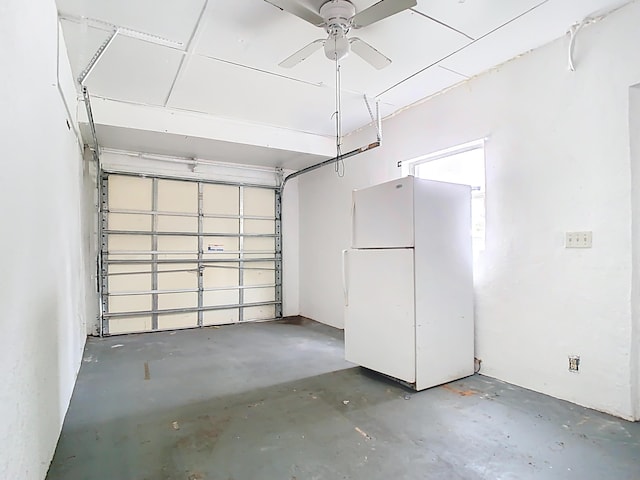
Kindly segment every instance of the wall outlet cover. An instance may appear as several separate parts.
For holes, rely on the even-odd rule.
[[[592,231],[582,231],[580,232],[566,232],[565,237],[565,248],[592,248]]]
[[[571,355],[568,357],[569,361],[569,371],[573,373],[579,373],[580,356],[575,355]]]

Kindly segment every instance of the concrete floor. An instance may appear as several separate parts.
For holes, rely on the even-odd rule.
[[[479,375],[418,393],[343,361],[342,332],[311,322],[294,323],[275,322],[89,340],[81,370],[48,480],[192,480],[483,479],[594,479],[603,480],[640,479],[640,426]]]

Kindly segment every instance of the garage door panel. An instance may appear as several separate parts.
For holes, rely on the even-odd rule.
[[[233,186],[221,185],[203,184],[203,214],[231,215],[239,215],[239,187]]]
[[[243,271],[243,284],[246,286],[269,285],[275,283],[275,262],[257,262],[254,264],[252,263],[250,268]]]
[[[275,305],[265,305],[267,306],[252,307],[248,307],[244,308],[243,317],[244,321],[251,320],[262,320],[271,319],[275,318]]]
[[[194,182],[190,182],[174,180],[158,180],[158,211],[165,212],[189,213],[198,214],[198,185]]]
[[[239,308],[234,309],[216,310],[203,312],[203,326],[217,325],[230,324],[239,322]]]
[[[220,233],[239,234],[240,219],[224,218],[203,218],[203,233]]]
[[[244,249],[245,253],[251,253],[252,251],[263,252],[275,252],[275,238],[271,237],[250,237],[244,239]],[[264,257],[269,255],[263,255]]]
[[[239,275],[238,264],[231,263],[229,264],[214,266],[206,266],[203,272],[203,282],[204,288],[226,287],[237,286],[239,285]]]
[[[158,310],[172,309],[191,308],[198,305],[198,292],[186,292],[184,293],[174,293],[158,294]]]
[[[197,324],[198,320],[197,313],[193,312],[194,313],[167,314],[159,315],[158,320],[158,330],[168,330],[184,328],[190,328],[198,326]]]
[[[198,289],[198,276],[197,272],[158,272],[157,278],[158,290],[173,290]]]
[[[151,289],[152,285],[152,275],[149,273],[143,273],[139,274],[119,275],[108,276],[108,292],[110,293],[131,292],[146,291]]]
[[[275,234],[275,222],[272,220],[268,220],[246,219],[244,222],[244,233],[249,234]]]
[[[118,334],[141,332],[151,331],[152,327],[152,320],[151,316],[147,316],[143,317],[129,317],[113,318],[109,320],[109,334],[113,335]]]
[[[110,210],[129,210],[150,211],[152,208],[152,180],[148,178],[142,178],[112,175],[109,179],[108,186],[108,198]]]
[[[244,188],[244,215],[251,216],[262,216],[275,217],[275,194],[273,190],[261,188]]]
[[[198,233],[198,217],[180,216],[157,215],[157,232],[187,232]]]
[[[239,303],[239,290],[221,290],[217,291],[203,291],[203,306],[207,307],[211,306],[238,305]]]
[[[141,312],[148,312],[152,310],[152,295],[133,295],[121,296],[109,296],[109,313],[116,313]]]
[[[152,231],[152,215],[137,214],[109,213],[108,216],[108,222],[109,230],[126,231]]]
[[[198,240],[197,236],[174,236],[162,235],[157,238],[158,252],[174,252],[187,253],[191,252],[197,254],[198,250]]]
[[[143,235],[127,235],[111,234],[109,236],[108,243],[109,253],[114,253],[125,251],[132,251],[147,252],[151,251],[152,242],[151,240],[151,236]]]
[[[275,301],[275,288],[270,287],[268,288],[248,288],[244,290],[244,301],[247,303],[251,303],[268,302]]]

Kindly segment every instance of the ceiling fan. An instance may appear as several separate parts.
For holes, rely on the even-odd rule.
[[[317,13],[311,10],[297,0],[265,0],[265,1],[306,21],[325,30],[328,34],[327,39],[317,39],[296,52],[281,62],[280,67],[291,68],[304,60],[317,50],[324,46],[325,55],[331,60],[338,61],[345,57],[352,51],[377,69],[381,69],[391,64],[391,60],[360,38],[347,36],[351,29],[358,29],[372,24],[400,12],[416,6],[417,0],[381,0],[358,13],[354,4],[347,0],[329,0],[322,5]]]

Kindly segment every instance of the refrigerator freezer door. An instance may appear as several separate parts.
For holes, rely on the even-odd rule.
[[[353,191],[352,220],[352,248],[404,248],[414,246],[413,214],[414,210],[413,185],[414,177],[405,177],[397,180],[358,190]]]
[[[414,258],[412,249],[372,249],[368,250],[349,250],[344,259],[345,263],[344,268],[346,302],[345,313],[345,356],[347,360],[362,366],[411,383],[415,382],[415,338],[414,293]]]

